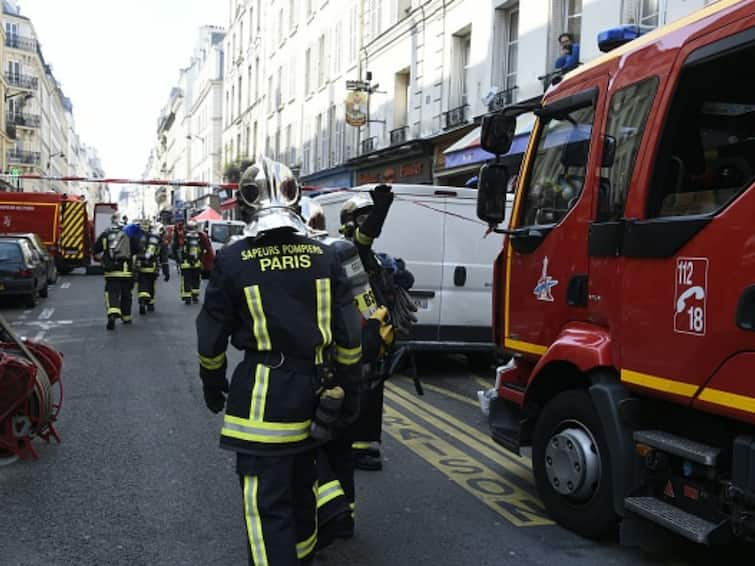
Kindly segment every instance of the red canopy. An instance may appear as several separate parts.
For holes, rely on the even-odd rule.
[[[191,218],[195,221],[216,220],[221,220],[222,216],[217,212],[213,209],[208,207],[204,211],[197,215]]]

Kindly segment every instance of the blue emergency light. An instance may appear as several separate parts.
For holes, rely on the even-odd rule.
[[[624,25],[605,30],[599,33],[597,40],[600,51],[607,52],[633,40],[650,31],[655,28],[650,26],[628,25]]]

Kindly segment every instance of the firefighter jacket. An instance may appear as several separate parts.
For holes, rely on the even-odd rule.
[[[142,273],[157,274],[162,263],[167,263],[167,248],[163,246],[159,235],[155,233],[146,233],[140,239],[140,246],[139,253],[136,258],[136,264],[138,271]]]
[[[202,269],[202,259],[207,250],[203,241],[198,231],[189,231],[184,233],[183,238],[183,245],[179,247],[180,265],[181,269]]]
[[[311,448],[314,444],[309,433],[322,383],[319,376],[331,357],[332,386],[339,385],[347,392],[344,406],[358,407],[361,369],[360,316],[353,303],[350,285],[335,251],[321,242],[280,228],[254,239],[245,238],[225,247],[218,255],[206,292],[204,304],[197,321],[200,373],[204,386],[224,391],[228,337],[236,348],[245,351],[245,357],[234,372],[230,386],[221,436],[221,447],[253,454],[272,454],[293,453]]]
[[[109,244],[109,240],[122,230],[119,228],[107,228],[96,240],[93,249],[93,255],[101,255],[105,278],[133,278],[134,268],[134,255],[140,248],[138,238],[129,238],[130,257],[128,259],[124,258],[114,258],[112,256]]]

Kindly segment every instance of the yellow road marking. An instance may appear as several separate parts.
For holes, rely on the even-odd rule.
[[[469,426],[448,414],[408,394],[393,384],[386,383],[386,394],[388,398],[440,430],[447,433],[484,456],[497,463],[515,475],[530,483],[534,483],[531,470],[531,461],[527,458],[516,455],[499,446],[488,436],[473,427]]]
[[[389,406],[385,406],[384,430],[396,440],[436,468],[463,489],[517,527],[550,525],[554,523],[545,516],[541,502],[534,497],[494,471]]]
[[[460,401],[474,406],[479,408],[479,403],[474,400],[470,397],[459,394],[444,388],[439,387],[434,385],[423,382],[422,385],[423,388]]]
[[[473,381],[474,381],[478,384],[486,388],[487,389],[494,387],[494,381],[486,379],[485,379],[474,374],[469,374]]]

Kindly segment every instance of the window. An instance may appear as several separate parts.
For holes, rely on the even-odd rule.
[[[279,66],[277,72],[277,86],[275,94],[275,107],[280,108],[283,103],[283,90],[284,84],[283,77],[282,68],[283,67]]]
[[[248,157],[250,156],[250,143],[251,133],[250,128],[248,125],[246,128],[246,137],[245,152],[245,156]]]
[[[284,30],[285,22],[284,15],[284,11],[282,6],[279,11],[278,24],[278,40],[281,44],[285,39],[286,35]]]
[[[288,88],[288,92],[289,100],[292,101],[295,99],[296,95],[297,77],[298,77],[297,70],[297,64],[295,52],[296,51],[292,51],[292,53],[288,68],[289,83]]]
[[[313,0],[305,0],[306,8],[306,17],[309,18],[313,13]]]
[[[468,103],[469,67],[471,44],[471,34],[468,30],[454,35],[453,40],[453,54],[454,58],[453,62],[454,70],[451,77],[452,85],[450,107],[453,108],[466,106]]]
[[[268,78],[268,84],[266,96],[267,96],[267,109],[268,113],[272,112],[273,108],[274,108],[273,103],[274,96],[273,85],[273,77],[271,74]]]
[[[355,62],[357,55],[357,46],[358,42],[357,38],[358,28],[358,18],[357,5],[351,7],[349,22],[348,56],[348,63],[351,64]]]
[[[252,102],[252,66],[250,65],[248,66],[247,81],[247,106],[251,108]]]
[[[241,56],[243,52],[244,46],[244,25],[243,21],[240,21],[239,24],[240,28],[239,35],[239,56]]]
[[[524,200],[519,226],[557,224],[577,202],[584,184],[595,109],[591,106],[571,111],[565,110],[554,116],[547,116],[547,106],[545,112],[540,118],[540,131],[536,144],[533,165],[526,180]]]
[[[318,63],[317,86],[321,86],[326,83],[327,73],[328,65],[327,67],[326,40],[324,33],[318,40]]]
[[[582,4],[582,0],[566,0],[564,3],[564,11],[565,31],[572,34],[575,42],[579,42],[581,27]]]
[[[612,166],[602,170],[599,186],[597,221],[616,221],[623,217],[624,207],[637,153],[642,139],[648,114],[653,102],[658,83],[657,78],[652,78],[624,88],[613,95],[610,103],[605,135],[613,137],[616,144],[615,156]]]
[[[320,141],[322,133],[322,114],[317,114],[315,121],[315,125],[313,145],[314,146],[312,170],[315,171],[319,170],[322,167],[320,166],[321,154]]]
[[[248,22],[250,38],[250,43],[252,43],[254,35],[253,30],[255,29],[254,26],[254,11],[253,7],[250,7],[248,13]]]
[[[332,49],[333,55],[332,59],[333,63],[332,76],[337,76],[340,72],[342,68],[342,53],[343,37],[342,33],[343,29],[343,25],[341,19],[336,23],[332,39],[334,44]]]
[[[507,61],[506,65],[504,89],[513,89],[517,83],[517,68],[518,46],[518,25],[519,13],[518,9],[513,9],[508,11],[506,21],[506,55]]]
[[[296,164],[297,158],[296,146],[297,147],[296,141],[293,136],[297,130],[296,123],[291,124],[293,125],[289,125],[290,132],[289,135],[290,145],[289,162],[292,166]]]
[[[393,112],[393,128],[397,129],[408,125],[408,118],[410,83],[410,70],[407,68],[395,74],[394,81]]]
[[[699,214],[711,214],[720,210],[755,181],[755,138],[752,134],[755,124],[755,79],[751,73],[737,73],[730,70],[748,68],[755,57],[755,42],[746,46],[725,52],[685,66],[679,80],[658,148],[649,195],[647,211],[649,217],[685,216]]]
[[[369,37],[374,38],[378,36],[381,32],[382,28],[381,14],[382,10],[382,0],[369,0],[369,4],[368,8],[369,12]]]
[[[230,112],[231,116],[230,117],[232,122],[234,120],[233,107],[236,100],[235,87],[236,86],[232,86],[230,102]]]
[[[237,114],[239,117],[242,113],[242,84],[243,86],[242,78],[243,77],[239,76],[238,81],[238,105]]]
[[[289,0],[289,30],[292,32],[296,26],[297,22],[296,11],[296,0]]]
[[[260,61],[258,57],[255,60],[255,102],[259,101],[260,95]]]
[[[518,3],[512,7],[496,9],[494,22],[492,84],[499,91],[505,91],[509,93],[501,103],[510,104],[514,101],[513,90],[517,85],[518,32],[518,22],[519,16]]]
[[[640,11],[638,20],[640,25],[655,27],[658,27],[659,23],[659,0],[641,0],[639,6]]]
[[[252,144],[251,153],[249,154],[251,158],[256,158],[256,154],[257,150],[256,144],[258,132],[258,126],[257,122],[254,122],[253,127],[253,135],[251,143]]]
[[[328,167],[335,165],[335,151],[337,140],[336,132],[337,128],[336,115],[336,105],[331,105],[328,112],[328,122],[326,126],[325,135],[324,146],[326,149],[326,161],[325,166]]]
[[[311,71],[311,49],[308,48],[305,52],[305,78],[304,82],[305,86],[305,94],[308,94],[312,92]]]

